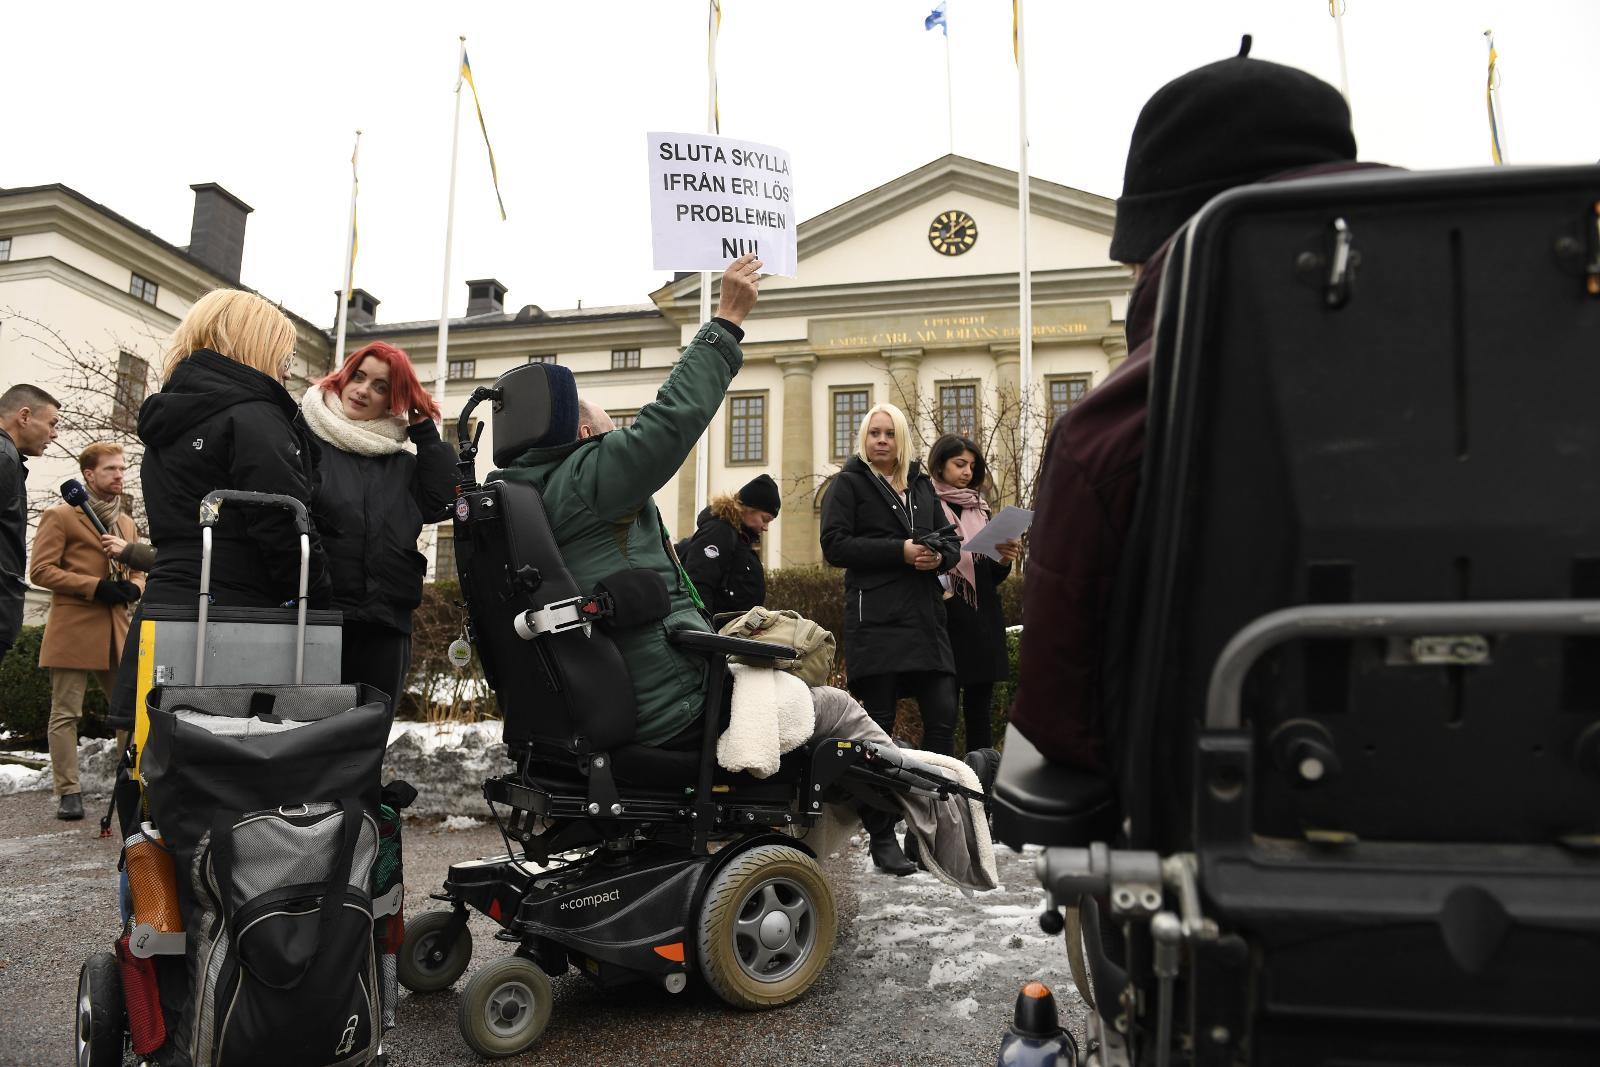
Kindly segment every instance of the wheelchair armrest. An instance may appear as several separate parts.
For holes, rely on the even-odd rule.
[[[680,629],[668,633],[669,643],[686,651],[710,657],[734,655],[778,661],[799,659],[800,653],[794,648],[773,643],[725,636],[704,631]]]
[[[1109,840],[1115,836],[1117,817],[1117,798],[1113,783],[1108,777],[1049,762],[1014,726],[1007,725],[1003,755],[994,786],[991,812],[995,837],[1017,851],[1025,844],[1085,847],[1095,840]]]

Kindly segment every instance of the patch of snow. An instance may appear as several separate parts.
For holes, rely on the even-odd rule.
[[[936,962],[931,969],[927,984],[930,989],[946,984],[969,983],[977,979],[986,968],[1007,962],[1006,958],[992,953],[979,951],[975,952],[963,952],[954,957],[945,957]]]
[[[950,1011],[953,1016],[959,1019],[965,1020],[969,1019],[979,1007],[977,1000],[971,997],[967,997],[951,1005]]]
[[[0,795],[6,795],[49,788],[52,783],[48,768],[35,769],[16,764],[0,764]]]
[[[484,824],[483,820],[463,815],[450,815],[442,822],[442,828],[448,832],[455,832],[473,829]]]

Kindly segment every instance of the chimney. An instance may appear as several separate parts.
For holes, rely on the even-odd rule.
[[[188,254],[228,281],[239,284],[247,215],[254,209],[214,183],[191,184],[195,199]]]
[[[373,326],[376,320],[376,311],[380,301],[364,289],[354,287],[351,291],[347,315],[347,326]],[[335,308],[333,329],[337,330],[338,303],[343,290],[335,290]]]
[[[493,278],[466,281],[469,291],[469,300],[466,313],[468,317],[492,313],[501,315],[504,311],[504,299],[507,292],[507,287]]]

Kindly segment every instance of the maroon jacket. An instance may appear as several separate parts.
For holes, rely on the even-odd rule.
[[[1050,435],[1039,478],[1023,591],[1023,632],[1019,656],[1018,687],[1009,718],[1046,758],[1077,768],[1104,772],[1112,769],[1107,740],[1105,670],[1113,588],[1131,526],[1140,485],[1146,433],[1152,348],[1158,297],[1171,239],[1148,260],[1130,295],[1125,324],[1129,355],[1125,363],[1058,420]],[[1378,164],[1347,162],[1304,167],[1265,179],[1271,181],[1382,167]]]
[[[1087,770],[1110,770],[1102,718],[1104,684],[1101,674],[1110,615],[1111,592],[1136,503],[1144,450],[1152,343],[1157,299],[1168,248],[1165,244],[1146,264],[1131,293],[1126,318],[1128,360],[1058,420],[1051,432],[1040,474],[1023,590],[1023,622],[1017,694],[1010,712],[1011,721],[1047,758]]]

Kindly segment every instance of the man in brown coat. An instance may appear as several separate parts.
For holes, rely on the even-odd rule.
[[[129,625],[129,606],[143,594],[144,575],[107,558],[98,532],[80,508],[62,503],[42,512],[35,538],[29,579],[53,593],[40,656],[40,666],[51,671],[52,702],[48,734],[55,791],[60,800],[59,819],[83,818],[77,761],[78,727],[89,674],[95,673],[104,692],[110,694]],[[91,507],[106,529],[131,542],[138,539],[134,521],[120,509],[126,464],[120,445],[102,442],[88,446],[78,459]]]

